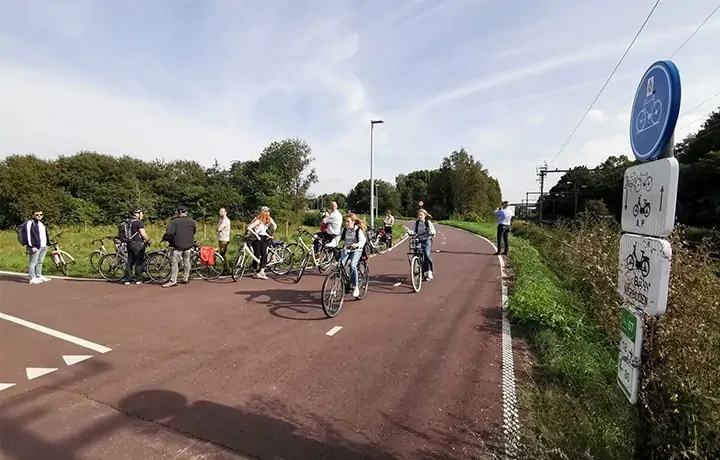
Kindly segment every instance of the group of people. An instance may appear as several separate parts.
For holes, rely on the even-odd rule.
[[[350,260],[351,286],[355,297],[359,297],[358,275],[357,268],[368,240],[367,225],[352,211],[343,217],[334,200],[330,205],[330,212],[325,212],[320,223],[320,232],[316,233],[313,243],[314,250],[319,253],[321,245],[336,246],[343,241],[342,265]],[[196,221],[189,217],[187,206],[178,206],[176,215],[168,224],[162,239],[168,242],[171,250],[171,278],[162,286],[166,288],[188,283],[191,270],[191,258],[197,227]],[[119,225],[119,238],[127,245],[127,262],[122,282],[126,285],[142,283],[144,261],[146,248],[151,242],[144,225],[144,209],[138,208],[132,212],[131,217]],[[32,218],[18,227],[18,240],[24,245],[29,256],[28,272],[30,285],[51,281],[42,274],[42,267],[50,240],[47,226],[42,222],[43,212],[36,209]],[[247,227],[249,234],[253,236],[251,245],[254,254],[258,254],[259,263],[254,261],[252,269],[259,269],[254,276],[260,279],[267,279],[266,270],[269,241],[277,227],[267,206],[262,206],[259,213]],[[425,256],[423,269],[425,280],[433,280],[433,264],[431,254],[432,238],[437,234],[430,215],[420,203],[414,228],[415,237],[419,241]],[[220,218],[216,228],[219,252],[225,260],[224,272],[229,270],[226,254],[230,240],[231,224],[225,208],[221,208],[219,212]],[[382,225],[388,242],[388,247],[392,247],[392,229],[395,219],[388,209]],[[183,264],[183,278],[178,280],[180,260]]]

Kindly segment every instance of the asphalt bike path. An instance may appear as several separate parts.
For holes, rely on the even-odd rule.
[[[19,335],[11,350],[32,349],[33,359],[53,355],[93,355],[90,359],[59,370],[0,392],[3,434],[0,440],[0,458],[130,458],[422,458],[442,455],[458,458],[483,458],[501,423],[500,270],[491,246],[475,236],[440,225],[433,249],[436,279],[424,283],[419,293],[412,292],[406,242],[384,255],[370,259],[371,283],[367,297],[362,302],[347,298],[338,317],[325,320],[319,304],[323,277],[311,271],[297,285],[284,280],[196,281],[170,289],[150,285],[130,286],[60,280],[35,286],[3,279],[1,312],[99,343],[112,351],[56,350]],[[52,449],[54,456],[41,456],[42,448]]]

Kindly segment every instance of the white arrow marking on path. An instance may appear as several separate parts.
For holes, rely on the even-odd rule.
[[[62,357],[66,364],[66,365],[70,366],[79,362],[92,358],[92,355],[63,355]]]
[[[327,332],[326,331],[326,335],[331,336],[335,335],[338,332],[343,328],[340,326],[336,326]]]
[[[50,373],[57,371],[57,368],[26,368],[27,379],[31,380]]]
[[[401,282],[396,282],[394,285],[393,283],[393,287],[397,287],[401,285]]]
[[[13,383],[0,383],[0,391],[2,391],[4,390],[12,387],[16,385]]]

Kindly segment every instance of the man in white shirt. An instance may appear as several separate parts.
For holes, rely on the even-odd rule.
[[[43,262],[47,252],[50,240],[48,230],[42,221],[43,213],[41,210],[35,210],[32,219],[25,222],[23,236],[27,254],[29,255],[28,272],[30,284],[38,284],[49,281],[51,279],[42,275]]]
[[[501,255],[499,254],[507,255],[509,247],[508,240],[508,236],[511,224],[511,219],[514,217],[512,211],[508,210],[508,202],[503,200],[501,207],[495,210],[494,213],[498,218],[497,237],[498,242],[496,255]],[[503,245],[504,242],[504,250],[501,252]]]
[[[344,220],[342,215],[339,211],[336,201],[332,201],[330,204],[331,213],[323,218],[322,222],[326,224],[327,226],[326,230],[316,235],[319,237],[314,240],[314,249],[317,255],[320,253],[320,244],[326,244],[334,241],[337,243],[340,236],[342,226]]]
[[[229,272],[229,263],[226,254],[230,240],[231,226],[231,222],[227,215],[227,210],[223,206],[219,211],[220,218],[216,229],[220,255],[224,258],[224,264],[223,271],[224,273]]]

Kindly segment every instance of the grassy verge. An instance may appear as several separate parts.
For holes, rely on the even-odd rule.
[[[117,228],[113,226],[99,226],[95,227],[50,227],[51,237],[58,233],[63,232],[59,240],[59,247],[69,253],[75,258],[76,263],[70,267],[70,276],[85,277],[101,277],[90,268],[89,255],[100,246],[96,243],[90,244],[93,240],[108,236],[117,234]],[[0,231],[0,270],[24,273],[27,269],[27,256],[24,249],[16,240],[16,233],[12,230]],[[217,241],[214,229],[214,224],[203,225],[199,222],[196,239],[204,245],[211,245],[217,247]],[[166,228],[164,224],[146,224],[146,230],[152,242],[151,249],[160,247],[159,243]],[[297,239],[296,232],[297,226],[278,222],[279,227],[275,237],[287,241]],[[63,275],[53,264],[48,255],[44,265],[44,273],[51,275]],[[233,238],[226,256],[233,261],[239,248],[237,239]],[[402,225],[396,224],[393,228],[394,239],[398,241],[404,232]],[[234,222],[232,235],[245,232],[245,224]],[[114,247],[111,240],[105,240],[105,247],[110,252],[114,252]],[[302,226],[311,233],[317,232],[319,228],[310,226]],[[304,238],[305,243],[310,244],[309,238]]]
[[[520,406],[523,414],[521,421],[525,458],[614,459],[632,457],[634,413],[615,383],[617,354],[616,345],[607,339],[601,328],[587,313],[587,307],[579,296],[575,295],[549,266],[539,251],[526,239],[510,236],[509,260],[515,277],[509,300],[509,312],[511,319],[530,340],[537,363],[526,379],[518,387]],[[441,223],[473,232],[495,241],[495,225],[453,221],[442,221]]]

